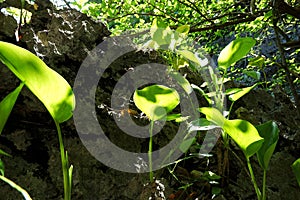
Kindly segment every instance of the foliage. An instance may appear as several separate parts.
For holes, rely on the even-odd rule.
[[[71,199],[71,192],[72,172],[73,166],[68,164],[68,156],[64,149],[60,128],[59,124],[69,119],[72,115],[75,104],[75,98],[71,88],[65,79],[48,67],[45,63],[32,53],[22,48],[12,44],[0,41],[0,59],[21,81],[20,87],[18,87],[4,98],[0,103],[0,110],[3,117],[0,121],[0,130],[1,132],[12,110],[18,96],[24,85],[43,103],[55,122],[58,133],[60,148],[64,182],[65,196],[65,200]],[[2,179],[17,189],[27,198],[20,188],[6,179],[4,176]]]
[[[169,26],[174,29],[182,25],[188,24],[190,28],[189,32],[196,42],[202,46],[210,54],[217,55],[228,41],[232,38],[251,37],[256,38],[257,47],[251,51],[251,57],[256,58],[260,58],[265,56],[265,61],[263,66],[254,64],[248,65],[244,61],[244,66],[240,65],[236,65],[232,71],[228,74],[231,78],[251,85],[253,80],[250,77],[260,81],[260,74],[263,74],[265,88],[268,89],[279,85],[285,88],[287,93],[295,99],[298,107],[300,107],[300,102],[295,86],[299,86],[299,70],[297,67],[297,49],[299,46],[298,34],[299,36],[298,25],[300,17],[297,13],[299,8],[299,2],[294,0],[288,1],[279,0],[273,3],[269,0],[255,1],[243,1],[223,0],[201,1],[163,0],[155,1],[151,0],[143,1],[139,0],[121,1],[117,1],[103,0],[99,1],[91,0],[74,0],[73,5],[89,15],[106,23],[110,30],[115,34],[119,34],[127,30],[138,30],[150,27],[151,22],[156,19]],[[275,48],[275,44],[277,44],[278,51],[271,55],[265,49]],[[287,58],[283,58],[280,49],[288,51],[289,55],[286,54]],[[274,33],[281,36],[277,38],[274,37]],[[287,64],[282,64],[283,60],[286,60]],[[300,115],[300,108],[298,110]]]
[[[179,96],[176,90],[167,87],[162,85],[153,85],[144,88],[140,90],[136,90],[133,97],[136,106],[142,111],[146,114],[149,119],[154,121],[159,120],[166,118],[167,114],[168,113],[174,109],[179,103]]]
[[[229,120],[224,117],[220,106],[216,108],[208,107],[199,108],[200,112],[206,115],[206,121],[201,118],[192,122],[190,131],[201,130],[207,130],[212,129],[218,126],[223,129],[223,138],[226,148],[229,148],[229,136],[240,148],[243,152],[246,158],[248,167],[256,193],[259,200],[266,199],[266,173],[271,156],[275,148],[278,138],[278,126],[273,122],[268,122],[257,127],[254,126],[247,121],[239,119]],[[212,79],[212,83],[215,87],[213,92],[210,87],[211,92],[217,93],[219,88],[218,83],[223,81],[229,67],[244,57],[250,50],[254,46],[255,42],[252,38],[240,38],[233,41],[223,49],[219,57],[219,66],[223,71],[223,77],[219,78],[215,75],[213,70],[208,70]],[[164,45],[167,46],[169,51],[174,51],[178,54],[177,58],[181,56],[192,65],[199,65],[203,64],[198,55],[191,50],[174,48],[171,42],[168,38],[175,38],[171,35],[175,33],[172,32],[167,25],[158,29],[157,21],[154,21],[154,31],[152,30],[151,40],[146,44],[153,48],[158,48]],[[262,195],[257,185],[249,158],[256,154],[257,154],[261,167],[264,170],[263,185]],[[227,94],[232,102],[229,112],[230,112],[233,104],[235,102],[258,85],[254,84],[253,86],[244,88],[232,88],[226,91]],[[191,144],[193,140],[189,141],[184,141],[187,143],[184,149],[187,150],[186,146]],[[188,88],[188,82],[183,81],[186,88]],[[140,106],[138,106],[141,110],[141,105],[147,105],[140,102]],[[220,97],[219,102],[225,101]],[[210,122],[217,126],[215,126],[211,126]],[[172,100],[170,99],[170,105],[172,105]],[[144,106],[150,108],[153,106]],[[172,66],[173,69],[177,67]],[[138,101],[134,100],[136,104]],[[209,66],[208,69],[212,69]],[[152,104],[155,101],[151,101]]]
[[[219,56],[218,59],[218,67],[223,71],[226,73],[227,69],[232,65],[234,64],[239,60],[248,54],[248,53],[255,44],[256,43],[254,39],[249,37],[244,37],[246,38],[239,38],[231,42],[221,51]]]
[[[137,107],[143,112],[147,115],[151,122],[149,133],[150,134],[149,147],[148,155],[149,161],[150,178],[150,182],[153,182],[152,158],[152,140],[154,121],[161,120],[166,118],[168,113],[174,109],[179,103],[179,97],[178,93],[174,89],[161,85],[153,85],[144,88],[140,90],[136,90],[133,97],[134,102]]]
[[[292,168],[297,180],[297,181],[300,188],[300,158],[298,159],[292,164]]]

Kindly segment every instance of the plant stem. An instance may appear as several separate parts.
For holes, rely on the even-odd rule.
[[[152,139],[153,131],[154,121],[152,120],[151,119],[149,133],[150,133],[149,148],[148,155],[149,165],[149,169],[150,173],[149,171],[150,182],[152,183],[153,181],[153,175],[152,160],[152,145],[153,139],[152,141],[153,137]]]
[[[262,200],[261,197],[261,193],[257,185],[254,174],[252,168],[249,157],[245,158],[247,159],[247,163],[249,171],[253,185],[254,185],[255,191],[257,195],[258,200]]]
[[[267,170],[264,169],[263,180],[263,186],[262,191],[263,189],[262,194],[262,200],[266,200],[266,178]]]
[[[12,181],[1,175],[0,174],[0,179],[2,180],[18,191],[22,194],[25,199],[26,200],[32,200],[28,193],[27,192],[27,191],[22,188],[18,185]]]
[[[66,158],[66,154],[64,148],[62,136],[61,131],[59,124],[60,123],[55,122],[58,134],[59,143],[60,149],[61,158],[62,166],[63,175],[64,185],[64,200],[70,200],[71,198],[71,185],[69,177],[68,168],[68,160]]]

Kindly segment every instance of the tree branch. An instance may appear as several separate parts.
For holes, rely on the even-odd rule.
[[[193,28],[189,31],[192,32],[199,32],[209,30],[215,30],[224,28],[230,26],[246,22],[249,22],[254,20],[258,17],[263,15],[263,13],[261,12],[248,16],[248,17],[236,20],[224,22],[225,23],[220,23],[204,27],[197,28]]]
[[[273,26],[276,38],[276,43],[280,54],[281,60],[281,65],[285,71],[288,83],[292,92],[293,98],[294,96],[295,103],[297,110],[298,115],[300,118],[300,100],[295,87],[292,80],[290,73],[291,75],[291,73],[289,69],[286,61],[286,57],[285,56],[283,47],[280,41],[279,33],[278,32],[277,22],[275,20],[273,23]]]

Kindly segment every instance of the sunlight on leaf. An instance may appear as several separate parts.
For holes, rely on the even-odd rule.
[[[236,39],[228,44],[220,53],[219,57],[218,58],[218,62],[219,68],[225,71],[233,64],[248,54],[251,48],[255,45],[256,41],[253,38],[247,37],[243,38],[240,38]]]
[[[169,73],[171,77],[173,77],[177,82],[185,91],[187,94],[191,94],[193,90],[193,87],[192,89],[191,85],[186,78],[183,77],[179,72],[173,71]]]
[[[234,89],[236,88],[232,88],[227,92],[226,90],[226,94],[230,94],[228,98],[229,98],[229,100],[234,102],[236,101],[248,93],[255,87],[257,86],[257,84],[253,84],[255,85],[248,87],[244,88],[240,88]]]
[[[257,129],[250,123],[247,121],[238,119],[232,120],[227,120],[226,118],[223,128],[226,133],[237,143],[244,153],[247,158],[251,157],[254,154],[260,149],[264,140],[258,133]]]
[[[200,61],[198,57],[192,52],[188,50],[177,50],[176,52],[178,53],[188,60],[193,62],[199,65],[200,65]]]
[[[75,100],[74,95],[70,86],[65,79],[56,72],[48,67],[43,61],[36,56],[30,52],[22,48],[12,44],[4,42],[0,42],[0,59],[19,79],[25,83],[25,84],[31,91],[45,106],[55,121],[60,123],[66,121],[72,116],[72,112],[75,106]]]
[[[162,119],[166,117],[166,114],[173,110],[179,103],[179,95],[176,91],[176,90],[170,88],[162,85],[153,85],[144,88],[140,90],[136,90],[134,94],[133,99],[135,104],[140,110],[146,114],[149,119],[154,121]]]
[[[251,157],[254,154],[259,150],[264,140],[259,134],[257,130],[250,122],[243,120],[238,119],[234,120],[228,120],[222,115],[220,111],[215,108],[209,107],[203,107],[198,109],[200,112],[206,115],[207,120],[212,122],[222,128],[238,145],[244,153],[247,158]]]
[[[0,135],[2,131],[12,110],[15,103],[18,97],[18,96],[22,89],[24,85],[24,83],[21,83],[17,88],[6,96],[0,103],[0,112],[1,116],[0,123]]]
[[[181,25],[183,26],[179,26],[176,30],[176,32],[186,35],[187,35],[190,29],[190,26],[188,25]]]
[[[211,107],[202,107],[198,109],[200,110],[199,111],[204,114],[206,115],[206,119],[221,127],[223,127],[223,126],[225,122],[225,118],[218,109]]]

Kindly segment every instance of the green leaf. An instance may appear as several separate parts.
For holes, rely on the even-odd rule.
[[[136,90],[134,94],[133,99],[135,104],[140,110],[146,114],[149,119],[154,121],[162,119],[166,117],[167,113],[168,113],[174,109],[179,103],[179,99],[180,99],[179,95],[176,91],[176,90],[170,88],[162,85],[153,85],[144,88],[140,90]]]
[[[151,36],[153,41],[160,47],[164,45],[170,45],[171,40],[172,30],[163,22],[156,19],[154,19],[150,30]]]
[[[260,72],[256,71],[251,71],[243,70],[243,73],[252,78],[256,80],[260,80],[261,75]]]
[[[221,127],[239,146],[244,153],[247,158],[251,157],[254,154],[259,150],[262,144],[264,139],[258,134],[258,132],[254,126],[250,123],[244,120],[237,119],[235,120],[227,120],[220,112],[220,111],[215,108],[207,107],[203,107],[199,109],[200,112],[206,115],[206,119]]]
[[[0,172],[3,177],[4,175],[4,173],[5,167],[3,162],[0,158]]]
[[[229,100],[234,102],[236,101],[248,93],[255,87],[257,86],[257,84],[253,84],[255,85],[249,87],[243,88],[238,88],[238,89],[234,91],[236,92],[230,94],[229,96]],[[229,92],[233,92],[234,90],[230,89],[232,90]]]
[[[10,157],[11,157],[11,155],[0,149],[0,154],[3,155]]]
[[[177,50],[176,52],[178,53],[188,60],[197,64],[200,65],[200,62],[198,57],[192,52],[188,50]]]
[[[296,160],[292,165],[293,166],[291,166],[294,173],[296,177],[299,187],[300,187],[300,158]]]
[[[261,56],[258,56],[254,58],[249,60],[249,64],[247,65],[252,66],[258,66],[256,67],[262,68],[264,66],[265,62],[265,58]]]
[[[223,126],[225,122],[225,118],[221,113],[220,111],[215,108],[209,107],[202,107],[198,109],[200,110],[199,111],[204,114],[206,115],[206,119],[221,127],[223,127]]]
[[[267,170],[269,163],[269,162],[274,151],[278,140],[279,138],[279,130],[277,124],[274,122],[270,121],[255,127],[257,130],[259,134],[263,139],[264,137],[264,141],[261,147],[257,153],[257,157],[260,165],[264,170]]]
[[[183,116],[180,114],[169,114],[171,115],[167,115],[166,121],[170,121],[179,119]]]
[[[178,72],[172,71],[174,72],[170,72],[170,76],[174,78],[180,86],[184,89],[187,94],[191,94],[193,90],[193,89],[187,79],[185,78]]]
[[[179,26],[176,30],[176,32],[186,35],[187,35],[190,29],[190,26],[188,25],[181,25],[183,26]]]
[[[211,191],[213,195],[219,195],[222,191],[223,190],[219,187],[213,186],[212,189],[212,191]]]
[[[230,88],[226,90],[225,93],[227,95],[235,94],[236,93],[242,90],[242,88]]]
[[[264,20],[262,21],[267,21],[269,18],[273,16],[273,10],[271,10],[267,12],[264,16]]]
[[[196,90],[205,98],[209,105],[212,105],[212,101],[208,95],[208,94],[205,93],[204,90],[203,90],[199,87],[197,85],[191,84],[191,87],[195,90]]]
[[[17,88],[6,96],[0,103],[0,113],[1,117],[0,122],[0,135],[2,131],[12,110],[15,103],[19,94],[21,91],[24,85],[24,83],[21,83]]]
[[[218,62],[219,68],[225,71],[233,64],[247,55],[250,50],[255,44],[256,43],[255,40],[249,37],[244,37],[246,38],[240,38],[236,39],[228,44],[220,53],[219,57],[218,58]]]
[[[223,127],[222,127],[225,132],[235,141],[244,153],[247,158],[251,157],[254,154],[260,149],[262,145],[264,140],[259,134],[257,130],[252,124],[247,121],[238,119],[232,120],[228,120],[226,119]]]
[[[63,122],[67,120],[72,116],[72,112],[75,106],[75,99],[74,95],[70,86],[65,79],[56,72],[48,67],[43,61],[36,56],[30,52],[22,48],[12,44],[4,42],[0,42],[0,60],[18,77],[45,106],[51,115],[54,120],[59,123]]]

